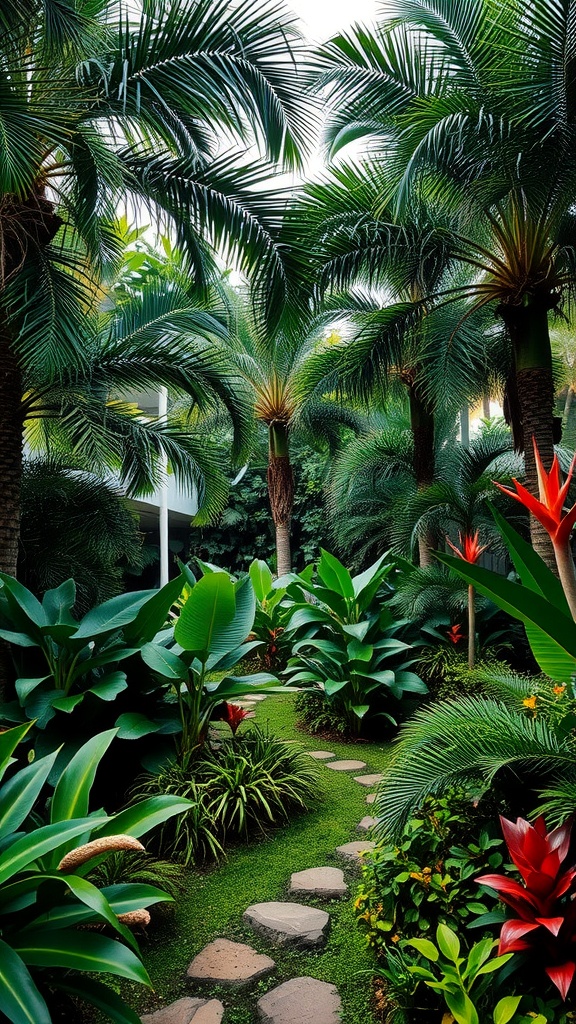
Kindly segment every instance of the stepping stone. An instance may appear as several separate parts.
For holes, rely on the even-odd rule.
[[[378,823],[378,819],[369,816],[365,816],[360,822],[357,827],[357,830],[363,832],[368,832]]]
[[[366,798],[366,803],[370,805],[374,803],[377,794],[375,793],[371,793],[373,794],[369,794]]]
[[[335,757],[334,753],[322,750],[318,751],[308,751],[308,755],[318,760],[325,760],[330,759]]]
[[[248,698],[252,701],[260,702],[266,699],[268,695],[266,694],[255,694]]]
[[[224,1007],[222,1003],[215,999],[208,1000],[199,998],[185,997],[151,1014],[144,1015],[141,1019],[142,1024],[220,1024],[224,1013]]]
[[[240,987],[251,983],[267,974],[274,969],[275,963],[270,957],[258,953],[249,946],[220,937],[207,945],[194,959],[189,966],[187,976],[198,982],[215,982],[223,986],[231,986]]]
[[[345,881],[343,872],[340,868],[328,867],[318,867],[294,873],[291,876],[289,892],[294,895],[310,895],[322,898],[336,898],[344,896],[348,891],[348,886]]]
[[[260,1024],[341,1024],[341,1001],[335,986],[309,977],[299,977],[281,984],[264,995],[257,1003],[257,1012]]]
[[[367,766],[365,762],[357,760],[339,760],[328,763],[327,767],[333,770],[341,771],[359,770]]]
[[[356,777],[355,776],[354,780],[364,786],[370,786],[379,785],[382,781],[384,777],[383,774],[370,774],[362,776]]]
[[[277,945],[288,945],[300,947],[318,947],[324,945],[330,922],[329,916],[324,910],[287,902],[269,902],[250,906],[244,913],[243,918],[257,933],[264,935]]]
[[[375,848],[375,842],[365,840],[352,842],[339,846],[336,850],[337,855],[348,862],[354,864],[358,864],[362,862],[364,853],[369,852]]]

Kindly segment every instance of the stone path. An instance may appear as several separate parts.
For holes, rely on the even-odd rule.
[[[259,1024],[341,1024],[341,999],[335,986],[310,977],[298,977],[277,985],[256,1001],[255,1008]],[[295,902],[269,902],[250,905],[243,914],[243,921],[273,945],[320,949],[325,943],[330,926],[330,916],[326,911]],[[255,950],[250,946],[221,937],[208,944],[190,963],[186,976],[196,984],[215,984],[231,990],[249,986],[272,973],[276,965],[272,958]],[[141,1017],[142,1024],[221,1024],[226,1008],[220,1000],[185,996],[158,1011]],[[341,898],[349,892],[342,868],[313,866],[291,874],[288,895],[299,898],[330,899]],[[366,839],[342,844],[334,852],[349,869],[358,869],[364,856],[376,846],[375,842]],[[333,771],[354,772],[367,767],[365,762],[358,760],[331,760],[336,756],[329,751],[318,750],[307,753]],[[354,777],[354,781],[363,786],[376,786],[384,779],[380,773]],[[378,820],[366,815],[358,824],[357,830],[368,833]],[[366,796],[366,804],[374,803],[376,793]],[[249,709],[250,700],[235,702]],[[258,695],[251,700],[265,699]]]

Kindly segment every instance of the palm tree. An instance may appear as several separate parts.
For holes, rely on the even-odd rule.
[[[161,216],[176,234],[198,286],[204,285],[209,269],[209,245],[230,254],[262,284],[269,312],[284,292],[276,236],[280,203],[254,189],[270,172],[271,162],[297,168],[310,133],[310,116],[303,106],[297,66],[302,50],[292,20],[282,5],[255,5],[245,0],[231,7],[227,0],[152,0],[140,8],[120,7],[109,0],[68,4],[7,0],[0,12],[0,255],[0,478],[4,507],[0,519],[0,567],[11,573],[16,569],[22,442],[22,375],[41,365],[45,377],[55,380],[75,363],[81,373],[86,366],[79,330],[91,305],[99,269],[114,252],[114,239],[108,227],[120,205]],[[233,152],[223,152],[222,138],[231,139]],[[243,164],[243,151],[252,155]]]
[[[372,31],[359,29],[333,39],[323,48],[318,85],[328,91],[332,113],[326,136],[334,152],[352,138],[365,137],[388,163],[388,178],[382,187],[381,204],[393,202],[399,211],[416,195],[428,195],[458,217],[459,227],[450,237],[451,255],[472,269],[475,278],[450,294],[469,297],[475,306],[488,305],[506,326],[511,362],[507,408],[518,450],[525,450],[527,487],[536,487],[536,469],[531,439],[535,439],[547,465],[551,464],[554,439],[552,366],[548,317],[576,281],[573,198],[576,184],[575,140],[576,110],[572,86],[572,5],[539,0],[527,5],[517,0],[496,4],[482,0],[457,5],[448,0],[398,0],[390,20]],[[543,531],[532,523],[533,545],[547,558],[552,552]]]

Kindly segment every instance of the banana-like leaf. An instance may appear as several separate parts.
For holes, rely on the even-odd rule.
[[[186,574],[182,571],[179,576],[169,582],[152,596],[140,609],[135,619],[124,628],[123,632],[126,643],[132,646],[150,642],[161,629],[168,617],[171,607],[176,603],[188,581]]]
[[[0,1007],[3,1014],[11,1024],[52,1024],[52,1017],[45,1002],[35,985],[30,973],[19,955],[5,942],[0,939]]]
[[[22,584],[18,582],[15,578],[4,573],[0,573],[0,580],[10,595],[29,620],[32,625],[38,627],[48,625],[48,618],[45,610],[33,593]]]
[[[157,595],[157,591],[153,590],[121,594],[108,600],[92,609],[84,616],[76,633],[73,637],[74,641],[82,639],[89,641],[96,637],[119,630],[135,620],[140,610],[149,600]]]
[[[178,680],[186,679],[188,675],[188,669],[184,662],[175,654],[168,649],[158,644],[150,642],[145,644],[141,650],[141,656],[146,665],[153,671],[167,679]]]
[[[0,884],[31,865],[40,858],[53,851],[63,848],[78,836],[106,824],[108,820],[108,816],[102,815],[72,821],[56,822],[47,826],[43,826],[17,840],[7,849],[0,854]]]
[[[236,611],[236,596],[234,586],[227,573],[209,573],[201,578],[189,594],[175,626],[174,635],[176,642],[185,650],[197,652],[206,655],[217,652],[223,655],[245,639],[246,635],[241,637],[233,644],[222,647],[221,638],[225,638],[227,629],[233,622]]]
[[[90,933],[40,930],[36,932],[24,932],[14,937],[13,947],[27,966],[48,967],[59,967],[67,969],[110,974],[150,986],[150,979],[141,961],[134,952],[115,940],[99,935]]]
[[[116,730],[112,729],[96,735],[82,745],[65,768],[56,786],[51,803],[51,822],[70,820],[88,813],[90,791],[101,759],[116,735]]]
[[[254,559],[249,568],[249,574],[257,601],[261,604],[272,591],[273,577],[272,573],[266,562],[261,559]]]
[[[100,890],[115,915],[127,913],[154,905],[160,902],[173,902],[172,897],[154,887],[136,883],[124,883],[106,887]],[[67,903],[59,906],[51,907],[49,911],[35,919],[30,926],[34,929],[41,928],[56,929],[74,927],[84,922],[96,920],[98,916],[95,912],[91,912],[87,905]]]
[[[12,754],[20,742],[32,727],[32,722],[26,722],[21,725],[11,728],[0,734],[0,778],[2,778],[7,768],[12,762]]]
[[[94,837],[123,834],[138,838],[176,814],[180,814],[190,810],[191,802],[184,798],[168,795],[159,795],[144,799],[114,815],[101,827],[94,831]]]
[[[321,547],[321,557],[317,566],[318,575],[327,588],[334,591],[342,597],[349,600],[354,599],[355,595],[354,587],[351,575],[347,568],[334,556]]]
[[[16,832],[31,811],[58,755],[58,750],[32,763],[19,771],[3,785],[0,794],[0,838]]]
[[[141,1024],[141,1017],[133,1010],[108,986],[89,978],[84,978],[76,984],[70,979],[65,983],[57,983],[57,988],[81,999],[103,1012],[106,1018],[118,1024]]]

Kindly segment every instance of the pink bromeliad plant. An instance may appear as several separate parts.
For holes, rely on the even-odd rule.
[[[524,951],[533,953],[565,1000],[576,973],[576,904],[571,898],[575,891],[576,868],[564,866],[569,849],[572,824],[567,823],[547,833],[544,817],[540,817],[532,824],[521,817],[515,822],[500,817],[501,827],[511,858],[523,878],[523,883],[502,874],[488,874],[478,877],[476,881],[496,891],[503,902],[513,911],[513,915],[504,923],[500,935],[499,955]]]

